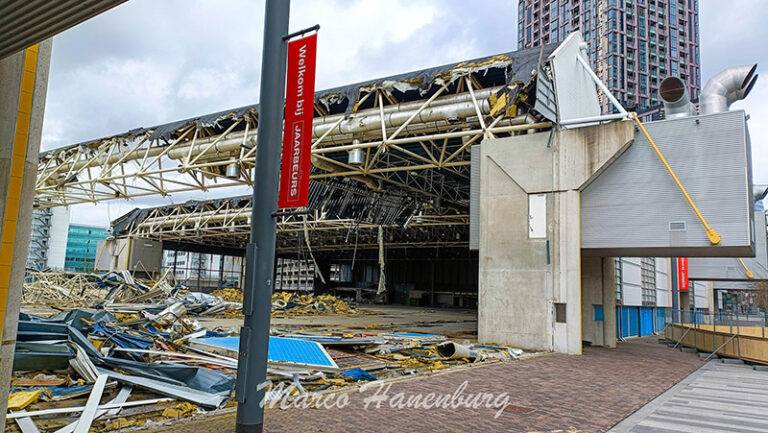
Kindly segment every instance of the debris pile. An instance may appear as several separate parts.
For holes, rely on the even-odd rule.
[[[221,289],[209,294],[187,290],[168,273],[155,281],[140,281],[127,272],[110,273],[103,276],[47,272],[33,274],[24,288],[24,301],[63,310],[51,317],[20,313],[8,415],[10,431],[88,431],[89,427],[101,432],[139,426],[151,421],[173,420],[233,405],[239,350],[238,329],[211,326],[208,330],[198,317],[242,314],[242,291],[235,289]],[[449,341],[444,335],[402,332],[373,333],[316,333],[272,328],[268,353],[268,400],[293,400],[309,393],[330,393],[372,381],[386,381],[472,363],[495,362],[516,359],[523,352],[503,347],[474,345]],[[272,297],[273,314],[291,315],[362,314],[357,308],[334,296],[277,292]]]
[[[325,295],[315,296],[308,294],[285,292],[275,292],[272,296],[272,309],[273,313],[278,312],[284,315],[301,315],[324,314],[360,314],[359,310],[349,304],[345,301],[334,296],[326,294]]]
[[[22,303],[28,305],[45,306],[64,311],[76,308],[94,308],[116,313],[136,313],[168,315],[183,315],[236,317],[241,315],[243,298],[243,293],[240,289],[232,288],[217,289],[211,293],[193,292],[175,280],[172,273],[168,271],[157,281],[139,281],[129,272],[111,272],[105,275],[83,274],[47,271],[31,273],[23,289]],[[330,295],[315,296],[305,293],[275,292],[272,297],[272,312],[282,315],[359,314],[359,310],[340,298]]]
[[[65,272],[31,272],[28,277],[28,282],[24,284],[22,303],[33,305],[39,305],[53,307],[61,309],[70,309],[78,307],[87,307],[95,304],[103,300],[107,293],[105,288],[99,286],[98,281],[102,278],[97,275]]]
[[[203,328],[188,312],[213,307],[197,294],[172,295],[182,300],[159,311],[117,312],[76,309],[47,318],[21,313],[11,387],[9,419],[13,419],[22,430],[31,423],[40,431],[72,431],[77,426],[86,426],[105,431],[186,417],[234,404],[234,390],[240,337],[235,330]],[[399,332],[372,334],[312,334],[273,329],[270,338],[268,356],[268,400],[296,399],[308,392],[329,393],[370,381],[384,381],[474,363],[516,359],[523,352],[496,346],[472,346],[449,341],[443,335]],[[77,427],[77,431],[87,431],[86,427]]]

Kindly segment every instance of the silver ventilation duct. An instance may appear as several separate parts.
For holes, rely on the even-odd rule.
[[[707,114],[728,111],[731,104],[734,102],[745,98],[754,86],[758,76],[755,71],[757,64],[727,68],[708,81],[701,93],[700,102],[700,108],[701,114]]]
[[[659,94],[664,106],[666,120],[667,119],[686,117],[696,114],[696,108],[690,101],[686,83],[678,77],[667,77],[660,83]]]

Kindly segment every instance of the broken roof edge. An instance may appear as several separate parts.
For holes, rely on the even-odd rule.
[[[510,81],[526,81],[537,66],[542,50],[540,46],[531,48],[485,56],[424,69],[363,81],[348,85],[339,86],[315,92],[315,103],[323,104],[326,108],[333,104],[359,100],[360,90],[370,91],[378,89],[398,90],[402,91],[417,90],[424,96],[437,81],[448,84],[465,75],[489,70],[493,68],[510,66],[522,62],[522,67],[514,67]],[[225,119],[240,119],[250,116],[257,117],[259,104],[257,103],[169,122],[151,127],[138,127],[125,132],[106,136],[40,152],[41,159],[47,155],[83,146],[87,146],[115,139],[131,140],[144,136],[153,141],[162,138],[167,140],[178,130],[195,122],[205,126],[213,126]],[[543,47],[543,59],[548,58],[560,44],[548,44]],[[348,103],[345,114],[350,114],[356,104]]]

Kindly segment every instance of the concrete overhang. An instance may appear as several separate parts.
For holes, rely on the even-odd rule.
[[[0,4],[0,60],[49,38],[127,1],[127,0],[2,0]]]

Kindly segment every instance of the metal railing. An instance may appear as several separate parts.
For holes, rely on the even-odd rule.
[[[666,334],[668,339],[676,343],[671,347],[675,348],[687,341],[686,346],[691,346],[690,342],[691,338],[685,340],[687,336],[692,335],[693,347],[704,352],[710,352],[706,359],[711,358],[729,344],[735,345],[735,354],[740,360],[742,353],[742,337],[759,338],[765,339],[768,326],[766,314],[762,312],[750,314],[740,314],[723,311],[713,312],[707,312],[696,310],[674,310],[670,309],[665,311]],[[671,325],[684,325],[679,328]]]

